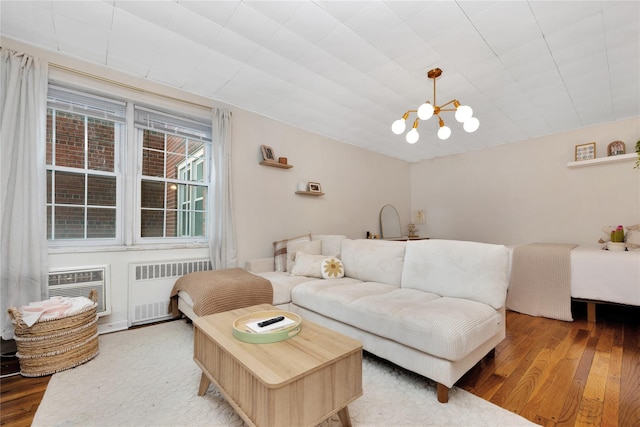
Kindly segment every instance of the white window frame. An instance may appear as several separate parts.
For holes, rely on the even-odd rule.
[[[142,181],[172,182],[179,185],[192,185],[196,184],[205,186],[205,196],[208,200],[208,189],[211,184],[209,180],[210,175],[209,171],[213,166],[212,156],[211,128],[202,133],[195,131],[191,133],[183,128],[176,127],[174,132],[160,121],[148,120],[144,123],[136,117],[135,130],[135,140],[137,165],[136,184],[137,205],[135,220],[135,244],[149,244],[170,243],[177,244],[200,243],[204,245],[208,244],[207,226],[204,236],[188,237],[181,236],[173,237],[142,237],[142,229],[141,225],[142,209],[141,191]],[[204,157],[205,164],[203,176],[205,182],[196,182],[188,180],[161,178],[156,178],[142,175],[143,166],[142,162],[143,140],[142,136],[144,128],[198,141],[204,144]],[[180,116],[174,113],[170,113],[165,110],[153,109],[140,104],[134,107],[142,111],[151,111],[153,117],[157,119],[162,115],[172,115],[179,122],[183,121],[187,126],[191,121],[196,126],[203,121],[193,117]],[[210,220],[211,200],[209,200],[209,205],[205,209],[205,220],[207,224]],[[176,218],[176,226],[179,231],[180,214],[179,209]],[[165,200],[165,222],[166,220],[166,198]],[[159,116],[153,116],[153,114],[158,112]]]
[[[52,165],[46,165],[46,170],[55,172],[52,179],[52,199],[50,204],[52,211],[52,239],[48,239],[48,246],[52,248],[115,245],[121,245],[123,241],[122,213],[123,209],[123,173],[121,167],[121,158],[126,139],[126,120],[110,111],[108,107],[104,109],[84,109],[80,106],[83,99],[94,99],[97,106],[109,104],[120,105],[126,110],[125,101],[95,95],[87,91],[73,89],[69,87],[60,87],[50,82],[50,88],[53,93],[53,101],[48,97],[47,110],[52,109],[55,117],[59,111],[84,116],[84,168],[78,168],[55,165],[56,155],[56,129],[54,125],[52,140]],[[88,205],[88,191],[87,180],[90,175],[116,177],[115,234],[114,238],[87,238],[87,209],[92,207],[100,208],[105,206]],[[88,144],[87,117],[95,118],[114,122],[114,168],[113,172],[88,169]],[[85,183],[85,201],[83,205],[68,205],[56,204],[55,195],[55,175],[59,172],[83,174]],[[55,239],[55,206],[84,207],[84,238]],[[67,103],[59,99],[60,93],[64,93],[71,102]]]
[[[48,84],[75,90],[83,94],[121,100],[125,105],[125,126],[121,133],[122,142],[116,149],[114,169],[118,171],[116,203],[118,211],[116,215],[116,238],[48,240],[49,248],[56,252],[74,251],[76,247],[80,250],[89,247],[96,250],[118,250],[118,248],[143,249],[165,249],[186,247],[195,248],[208,246],[208,237],[192,237],[142,238],[140,230],[141,203],[140,199],[141,149],[138,145],[134,116],[134,106],[150,106],[161,111],[166,111],[212,125],[212,113],[210,107],[181,100],[156,93],[135,90],[126,85],[120,85],[116,82],[107,80],[99,80],[88,77],[79,78],[74,74],[56,70]],[[212,150],[209,144],[205,158],[208,168],[213,168]],[[212,200],[208,201],[206,222],[210,221]],[[211,175],[205,167],[205,174]]]

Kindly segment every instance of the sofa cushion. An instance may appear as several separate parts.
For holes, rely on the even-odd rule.
[[[347,237],[344,235],[325,235],[316,234],[312,235],[312,240],[318,240],[322,241],[322,254],[328,256],[340,256],[342,240],[343,240]]]
[[[287,273],[271,271],[272,272],[267,272],[253,273],[268,280],[271,282],[273,289],[273,305],[287,304],[291,302],[291,291],[298,285],[304,282],[315,280],[315,279],[304,276],[292,276]]]
[[[296,276],[305,276],[317,278],[322,278],[322,265],[326,257],[323,255],[313,255],[298,251],[295,256],[295,261],[290,274]]]
[[[488,305],[467,299],[442,297],[428,292],[372,282],[361,282],[346,278],[337,280],[311,281],[300,284],[292,292],[292,302],[296,305],[379,336],[386,338],[431,355],[453,361],[461,360],[483,343],[495,335],[500,329],[503,320],[499,312]]]
[[[439,240],[409,241],[406,246],[405,260],[402,275],[402,287],[420,290],[448,297],[469,299],[488,304],[497,309],[505,305],[508,277],[509,252],[506,246],[474,242]]]
[[[295,261],[295,256],[298,251],[314,255],[322,255],[322,243],[321,239],[316,241],[289,241],[287,244],[287,252],[286,271],[291,272]]]
[[[396,286],[400,287],[405,249],[405,242],[368,239],[351,240],[345,238],[342,242],[341,255],[345,270],[345,276],[357,279],[362,281],[377,282]]]

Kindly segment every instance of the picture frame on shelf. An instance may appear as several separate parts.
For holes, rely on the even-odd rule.
[[[596,158],[596,145],[595,141],[590,143],[577,145],[575,147],[575,161],[591,160]]]
[[[312,193],[321,193],[322,191],[322,189],[320,183],[314,182],[309,182],[308,185],[308,191]]]
[[[612,156],[625,154],[626,152],[626,148],[624,142],[620,141],[613,141],[608,145],[607,150],[607,156]]]
[[[272,148],[266,145],[261,145],[261,150],[263,158],[263,160],[267,161],[276,162],[276,160],[274,152]]]

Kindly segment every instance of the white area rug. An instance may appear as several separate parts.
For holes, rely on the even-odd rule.
[[[76,368],[53,375],[32,426],[245,426],[244,422],[225,401],[212,384],[204,397],[196,396],[201,372],[193,360],[193,327],[182,320],[100,336],[100,354],[93,360]],[[438,404],[435,393],[435,387],[423,378],[376,359],[365,356],[363,363],[363,381],[364,395],[348,406],[354,426],[536,426],[525,419],[458,388],[451,389],[448,404]],[[323,427],[341,426],[338,416],[321,423]]]

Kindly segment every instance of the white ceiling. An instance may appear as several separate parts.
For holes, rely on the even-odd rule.
[[[634,1],[122,1],[0,1],[0,32],[3,36],[90,61],[230,104],[347,143],[410,162],[503,144],[640,115],[640,2]],[[425,72],[438,66],[444,72],[437,82],[438,105],[455,98],[472,107],[481,127],[474,133],[466,133],[450,112],[441,115],[453,133],[447,141],[437,139],[438,123],[433,118],[419,124],[420,140],[412,146],[390,131],[391,123],[433,96],[433,84]]]

